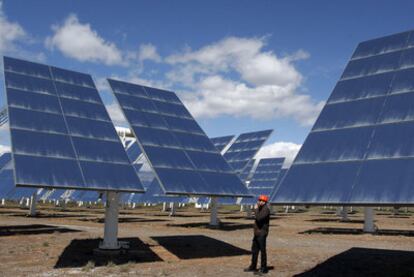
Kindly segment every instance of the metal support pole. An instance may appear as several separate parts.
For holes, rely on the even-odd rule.
[[[162,212],[166,212],[167,210],[167,203],[165,202],[163,202]]]
[[[36,216],[36,201],[37,191],[35,191],[30,198],[30,207],[29,216]]]
[[[246,206],[245,205],[241,205],[240,208],[240,212],[245,212],[246,210]]]
[[[105,213],[104,239],[103,242],[99,246],[99,248],[105,250],[115,250],[120,249],[120,245],[117,238],[118,234],[118,193],[108,191],[107,194]]]
[[[170,202],[170,211],[169,216],[175,216],[176,212],[176,203],[174,202]]]
[[[248,218],[251,218],[252,216],[252,209],[250,205],[249,204],[246,208],[246,213]]]
[[[218,211],[217,202],[217,198],[215,197],[211,197],[211,201],[210,202],[211,206],[210,221],[209,225],[215,227],[219,226],[219,221],[217,217]]]
[[[342,206],[340,210],[341,221],[349,221],[348,214],[348,207],[344,206]]]
[[[5,201],[4,197],[1,201],[1,205],[4,206],[5,206]]]
[[[364,232],[369,233],[371,233],[375,232],[374,217],[374,211],[372,207],[365,207],[364,210],[364,229],[363,227]]]

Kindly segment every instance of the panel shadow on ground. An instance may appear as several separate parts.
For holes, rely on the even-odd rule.
[[[307,271],[294,276],[301,277],[322,276],[370,276],[374,277],[387,276],[414,276],[414,263],[411,262],[414,260],[414,252],[408,251],[361,248],[352,248],[348,250],[328,259],[324,262]]]
[[[126,223],[145,222],[164,222],[169,221],[171,220],[161,219],[154,219],[138,217],[120,217],[118,220],[119,223]],[[85,219],[79,219],[82,221],[92,222],[99,223],[103,223],[105,222],[105,218],[89,218]]]
[[[175,227],[190,228],[202,228],[217,229],[223,231],[231,231],[247,229],[251,229],[253,228],[253,224],[252,223],[248,224],[238,223],[222,222],[221,221],[219,226],[217,227],[213,227],[208,224],[210,223],[204,222],[190,222],[192,223],[174,224],[167,224],[167,226]]]
[[[162,261],[162,259],[150,249],[148,245],[142,242],[139,238],[120,238],[120,241],[128,242],[130,247],[128,251],[123,251],[118,255],[101,255],[94,253],[94,250],[98,248],[101,241],[101,239],[83,239],[79,240],[75,239],[65,248],[54,267],[59,268],[82,267],[87,265],[88,263],[92,263],[96,266],[104,266],[109,264],[107,263],[112,263],[118,265],[129,263],[129,262],[134,263],[153,262]]]
[[[302,234],[324,234],[331,235],[329,234],[336,235],[352,235],[367,234],[360,228],[348,228],[328,227],[321,227],[313,229],[312,229],[301,232],[299,233]],[[414,231],[410,230],[387,229],[379,229],[372,233],[373,235],[396,236],[404,236],[413,237],[414,235]]]
[[[209,237],[201,235],[187,235],[183,236],[164,236],[150,237],[157,242],[163,247],[176,256],[181,259],[213,258],[220,257],[224,257],[245,255],[249,255],[250,251],[240,248],[219,240]]]
[[[72,229],[58,226],[48,225],[37,224],[33,224],[31,225],[16,225],[4,226],[0,226],[0,237],[2,236],[25,235],[33,235],[46,234],[57,233],[80,232],[82,232],[80,230]]]

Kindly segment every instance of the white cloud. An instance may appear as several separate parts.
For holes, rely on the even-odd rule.
[[[0,2],[0,53],[13,52],[15,47],[15,42],[23,39],[27,37],[25,30],[17,23],[9,21],[5,15],[2,8],[2,2]]]
[[[155,46],[151,44],[141,44],[139,48],[138,55],[138,60],[142,62],[146,60],[150,60],[156,62],[161,62],[161,58],[159,54],[158,55],[157,50]]]
[[[265,119],[287,117],[297,120],[300,124],[308,126],[313,123],[323,106],[323,102],[316,103],[309,95],[298,93],[301,87],[303,78],[292,62],[308,58],[309,54],[302,50],[280,58],[274,52],[262,50],[266,45],[266,40],[262,38],[246,38],[230,37],[194,51],[187,49],[183,53],[171,55],[164,60],[174,67],[167,75],[168,79],[174,83],[178,83],[185,88],[181,95],[183,99],[193,114],[198,117],[216,117],[221,115],[242,116]]]
[[[91,28],[90,24],[82,24],[78,19],[76,15],[72,14],[69,15],[61,26],[57,25],[51,26],[54,32],[53,36],[48,37],[45,42],[46,46],[52,49],[56,48],[62,52],[65,55],[69,57],[74,58],[80,61],[85,61],[101,63],[108,65],[124,65],[122,54],[115,44],[104,40],[96,31]]]
[[[122,111],[119,106],[116,102],[112,102],[111,104],[105,106],[111,119],[113,123],[117,126],[121,126],[121,127],[129,125],[127,123],[127,121],[122,112]]]
[[[261,148],[257,154],[256,155],[255,159],[268,158],[285,157],[285,161],[283,167],[285,168],[290,167],[293,161],[301,147],[301,145],[290,142],[275,142],[275,143],[267,145]]]

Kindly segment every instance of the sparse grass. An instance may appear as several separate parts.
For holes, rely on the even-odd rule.
[[[44,247],[48,247],[49,245],[50,244],[46,241],[47,242],[43,242],[42,246]]]

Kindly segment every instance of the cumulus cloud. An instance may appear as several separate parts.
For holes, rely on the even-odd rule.
[[[285,157],[285,161],[283,167],[285,168],[290,167],[293,161],[301,147],[301,145],[290,142],[275,142],[275,143],[267,145],[261,148],[258,153],[257,153],[255,158],[257,159],[266,158]]]
[[[66,19],[62,25],[55,25],[51,27],[55,34],[46,38],[45,45],[51,49],[57,49],[62,52],[65,56],[73,58],[82,61],[86,61],[99,63],[103,63],[107,65],[125,65],[121,51],[117,48],[115,44],[105,40],[94,30],[91,28],[90,24],[84,23],[86,24],[81,23],[75,14],[71,14]]]
[[[264,50],[267,41],[263,38],[246,38],[230,37],[196,50],[187,49],[182,53],[171,55],[164,60],[174,67],[167,75],[170,81],[180,84],[185,88],[181,94],[181,96],[193,114],[198,117],[214,117],[222,115],[239,116],[248,116],[254,118],[265,119],[286,117],[293,118],[303,125],[308,126],[313,124],[324,103],[313,101],[309,95],[299,93],[302,84],[303,78],[299,71],[295,68],[294,61],[308,58],[309,54],[303,50],[299,50],[293,54],[282,57],[277,56],[274,52]]]
[[[2,6],[2,2],[0,2],[0,53],[4,53],[6,52],[13,51],[15,47],[15,42],[24,39],[27,35],[24,29],[17,23],[9,21],[3,11]]]
[[[156,62],[161,62],[161,58],[159,54],[158,55],[157,50],[155,46],[149,43],[150,44],[141,44],[139,48],[138,55],[138,60],[142,62],[146,60],[148,60]]]

